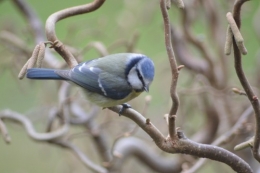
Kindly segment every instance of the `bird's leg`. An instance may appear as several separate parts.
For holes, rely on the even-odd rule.
[[[131,108],[131,105],[127,104],[128,103],[124,103],[123,102],[122,107],[119,111],[119,116],[121,116],[121,115],[125,109]]]

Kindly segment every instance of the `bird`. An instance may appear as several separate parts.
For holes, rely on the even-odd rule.
[[[146,55],[134,53],[117,53],[80,63],[80,64],[69,70],[65,70],[41,68],[33,68],[27,69],[26,77],[30,79],[47,80],[64,80],[77,85],[83,89],[87,99],[91,102],[101,107],[105,108],[112,107],[118,105],[123,105],[122,109],[119,112],[119,116],[125,108],[131,108],[131,106],[125,102],[127,102],[137,97],[144,91],[149,92],[149,87],[153,80],[155,71],[154,64],[152,60],[148,57]]]

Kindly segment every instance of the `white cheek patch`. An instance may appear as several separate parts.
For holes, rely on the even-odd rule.
[[[129,72],[128,77],[127,75],[128,81],[132,87],[132,88],[137,90],[141,90],[143,89],[143,85],[139,78],[138,77],[138,73],[137,75],[136,69],[134,66]]]

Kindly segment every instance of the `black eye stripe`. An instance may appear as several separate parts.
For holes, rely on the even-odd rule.
[[[136,68],[136,70],[138,77],[141,81],[143,85],[144,87],[145,85],[145,84],[142,76],[139,70]]]
[[[144,57],[140,56],[141,57],[137,56],[135,57],[129,61],[126,65],[125,74],[127,76],[132,68],[136,66],[136,64]]]
[[[142,77],[138,69],[137,72],[139,79],[142,79]]]

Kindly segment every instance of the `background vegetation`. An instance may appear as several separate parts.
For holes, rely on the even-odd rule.
[[[72,47],[81,50],[92,41],[101,41],[108,49],[110,54],[127,51],[125,47],[117,42],[133,42],[133,51],[145,54],[152,58],[155,63],[156,69],[155,79],[150,89],[149,94],[152,98],[146,116],[150,118],[155,126],[159,127],[162,133],[166,135],[168,130],[163,115],[168,113],[171,103],[169,94],[171,79],[170,69],[165,49],[163,23],[160,8],[158,1],[123,0],[118,1],[113,0],[105,2],[100,9],[92,13],[76,16],[57,23],[56,32],[60,40]],[[22,113],[31,119],[38,131],[44,131],[49,112],[57,103],[58,84],[53,81],[31,81],[27,79],[20,80],[16,77],[23,65],[29,57],[0,38],[0,110],[9,109]],[[11,144],[7,145],[0,139],[0,172],[7,173],[76,172],[86,172],[87,168],[72,154],[62,148],[46,143],[37,143],[29,138],[21,126],[7,122],[7,127],[12,138]],[[177,90],[180,94],[181,106],[177,120],[177,125],[183,129],[188,137],[193,136],[206,122],[206,118],[202,115],[205,110],[197,101],[202,95],[192,93],[191,89],[204,88],[199,75],[194,73],[187,68],[183,68],[180,74]],[[259,54],[259,36],[260,30],[257,24],[260,16],[258,12],[260,8],[259,1],[250,1],[243,6],[242,15],[242,31],[248,52],[243,58],[244,70],[257,93],[259,91],[259,75],[257,75]],[[32,52],[35,45],[34,39],[29,25],[12,1],[2,0],[0,4],[0,31],[8,31],[14,34],[26,43],[25,47]],[[225,57],[228,71],[225,75],[229,79],[224,88],[216,88],[221,91],[225,90],[231,104],[232,114],[220,118],[224,123],[228,117],[237,114],[231,122],[230,128],[249,103],[245,98],[232,93],[231,88],[236,87],[242,89],[235,74],[233,66],[233,55]],[[112,146],[114,140],[124,132],[130,131],[136,126],[133,122],[123,117],[116,116],[108,110],[100,110],[96,120],[103,125],[109,138],[109,144]],[[191,32],[205,44],[210,52],[215,58],[219,58],[216,53],[218,49],[213,38],[210,33],[210,24],[208,20],[205,7],[197,7],[194,13],[194,21],[190,27]],[[90,2],[81,0],[75,2],[67,0],[62,1],[53,1],[49,0],[41,1],[27,0],[44,24],[49,15],[61,9]],[[73,127],[71,134],[79,134],[71,137],[73,142],[79,145],[84,152],[94,160],[99,160],[86,128],[78,127]],[[212,0],[220,21],[218,28],[222,34],[220,39],[224,50],[224,42],[227,23],[226,18],[226,13],[232,10],[233,0],[216,2]],[[140,164],[139,160],[131,158],[124,165],[123,172],[151,172],[150,168]],[[162,156],[171,159],[178,156],[165,153],[156,147],[153,142],[142,130],[138,130],[135,135],[145,141],[149,147]],[[232,170],[223,164],[211,161],[199,172],[232,172]],[[171,21],[176,28],[182,31],[181,12],[175,6],[168,11]],[[148,94],[143,94],[130,103],[135,110],[141,112],[146,105],[145,98]],[[247,129],[242,139],[241,134],[236,142],[242,142],[252,136],[254,116],[243,127]],[[243,152],[235,152],[253,165],[258,165],[252,159],[249,148]],[[82,61],[92,59],[100,56],[96,49],[90,49],[84,55]],[[204,58],[200,50],[189,44],[187,47],[194,57]],[[232,150],[236,143],[232,141],[222,147]],[[219,126],[214,138],[216,138],[226,131]],[[81,97],[76,88],[72,97]],[[194,158],[190,158],[192,163],[196,162]],[[60,62],[64,60],[59,58]]]

